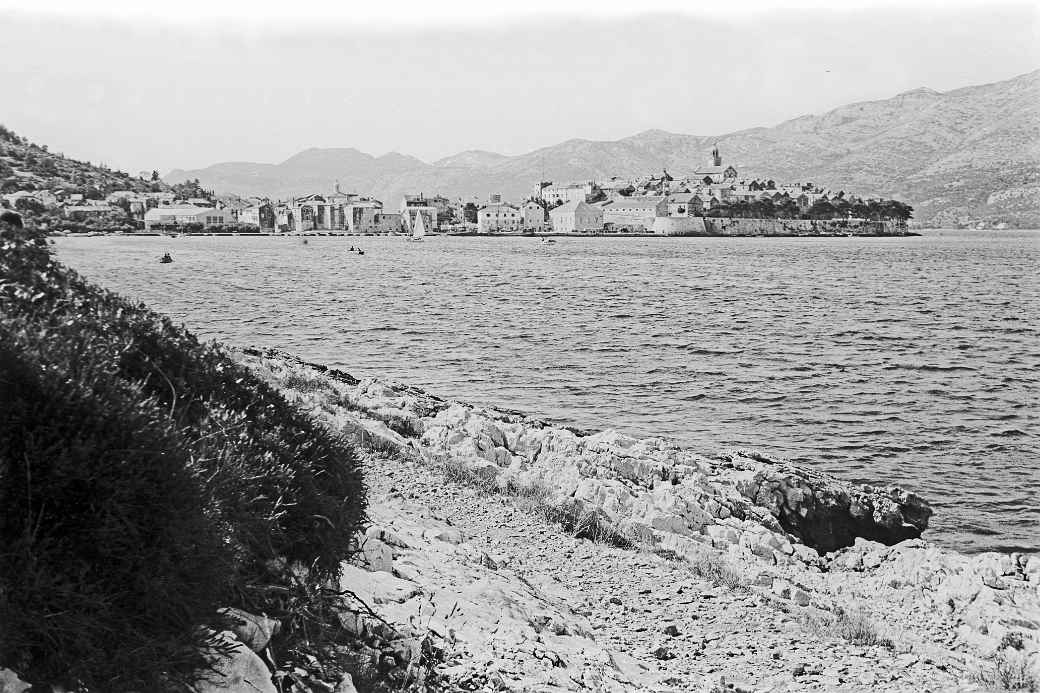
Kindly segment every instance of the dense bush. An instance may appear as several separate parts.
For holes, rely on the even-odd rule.
[[[309,638],[307,613],[326,613],[324,605],[308,604],[297,595],[321,596],[320,585],[337,572],[363,519],[365,493],[354,451],[212,345],[206,345],[165,318],[89,284],[51,259],[45,241],[33,232],[0,227],[0,666],[11,666],[31,680],[77,682],[98,690],[157,690],[173,686],[196,669],[206,633],[194,626],[214,623],[215,608],[228,604],[282,619],[287,627],[277,643],[282,652],[299,652],[298,639]],[[293,561],[309,567],[304,584],[289,573]]]

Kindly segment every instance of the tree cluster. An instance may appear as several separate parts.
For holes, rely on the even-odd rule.
[[[189,180],[171,186],[171,190],[177,198],[182,199],[203,198],[211,201],[214,195],[213,191],[204,189],[201,185],[199,179]]]
[[[807,209],[803,211],[796,201],[787,195],[771,198],[748,200],[721,201],[718,206],[704,211],[704,216],[730,218],[808,219],[821,220],[859,218],[875,221],[891,221],[904,222],[912,217],[913,207],[896,200],[864,200],[857,198],[847,198],[843,192],[831,199],[820,199]]]

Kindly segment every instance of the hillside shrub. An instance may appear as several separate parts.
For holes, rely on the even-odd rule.
[[[0,665],[13,667],[31,681],[61,680],[99,690],[159,690],[191,676],[198,666],[197,649],[206,645],[203,624],[213,624],[216,606],[233,606],[285,620],[274,650],[303,655],[300,643],[317,639],[307,613],[327,613],[326,607],[284,597],[305,582],[305,592],[320,600],[322,584],[336,575],[364,518],[365,492],[355,451],[223,353],[163,317],[90,284],[52,259],[44,238],[34,231],[0,227],[0,644]]]

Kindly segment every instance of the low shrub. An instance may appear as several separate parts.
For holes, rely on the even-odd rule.
[[[281,386],[285,389],[292,390],[302,393],[320,392],[328,389],[327,385],[321,378],[315,377],[306,372],[299,370],[292,370],[284,376],[281,382]]]
[[[543,503],[539,509],[541,513],[546,519],[559,525],[573,536],[621,548],[632,548],[636,545],[629,536],[622,531],[600,511],[592,509],[586,509],[576,502],[565,502],[561,503]]]
[[[1031,667],[1027,653],[1014,649],[999,649],[991,660],[991,666],[979,673],[974,678],[976,683],[991,691],[1002,693],[1010,692],[1021,693],[1040,693],[1040,676],[1035,669]]]
[[[810,629],[821,631],[834,637],[840,638],[854,644],[868,646],[879,646],[894,650],[895,644],[890,638],[882,636],[877,628],[861,608],[855,606],[847,608],[839,606],[834,609],[832,615],[826,612],[805,614],[802,619],[803,625]]]
[[[281,619],[286,625],[275,641],[275,651],[292,654],[318,645],[329,619],[308,616],[324,609],[284,596],[296,580],[289,566],[301,564],[315,600],[323,593],[315,587],[334,577],[364,519],[365,491],[355,451],[345,440],[322,427],[214,345],[204,344],[169,320],[88,283],[52,259],[44,239],[37,232],[0,227],[0,568],[0,666],[10,666],[28,679],[105,690],[161,690],[193,675],[208,642],[197,625],[213,624],[216,606],[233,606]]]
[[[730,563],[720,556],[706,550],[687,560],[693,572],[718,586],[724,586],[734,589],[747,588],[747,584],[741,575]]]
[[[858,609],[844,609],[838,608],[835,613],[835,619],[831,627],[836,634],[843,639],[853,644],[871,646],[878,645],[889,648],[893,647],[892,641],[888,638],[881,636],[877,628],[864,612]]]

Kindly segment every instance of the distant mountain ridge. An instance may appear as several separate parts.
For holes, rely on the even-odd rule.
[[[337,179],[343,189],[372,194],[394,208],[404,192],[438,193],[452,197],[484,197],[496,191],[513,200],[523,199],[538,180],[566,181],[647,174],[665,169],[680,176],[704,163],[708,152],[717,143],[726,162],[736,166],[742,178],[770,178],[780,181],[810,181],[832,189],[900,199],[914,205],[916,220],[938,226],[979,221],[1025,227],[1040,227],[1040,74],[1038,70],[1008,80],[942,92],[922,87],[883,100],[854,103],[817,115],[806,115],[769,127],[758,127],[722,135],[698,136],[651,130],[615,141],[574,139],[514,157],[473,149],[431,163],[397,153],[374,157],[354,149],[308,149],[279,164],[226,163],[192,171],[174,170],[164,178],[171,182],[197,177],[204,187],[227,193],[280,197],[329,190]]]

